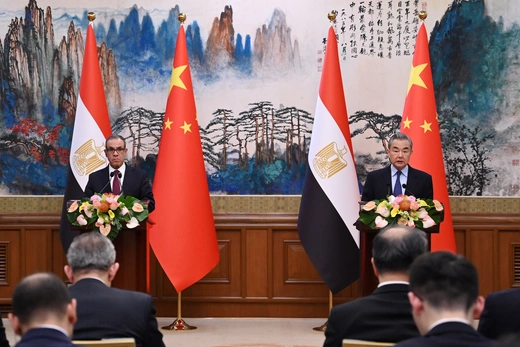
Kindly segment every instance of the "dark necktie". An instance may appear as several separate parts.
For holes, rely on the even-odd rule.
[[[113,188],[112,190],[113,194],[118,195],[121,193],[121,186],[119,176],[120,173],[119,170],[115,170],[114,173]]]
[[[396,179],[394,189],[394,196],[398,197],[397,196],[402,194],[402,188],[400,180],[401,172],[399,169],[396,174]]]

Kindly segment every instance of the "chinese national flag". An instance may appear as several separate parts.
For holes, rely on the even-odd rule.
[[[163,269],[177,291],[180,292],[198,281],[212,270],[218,264],[220,257],[204,162],[189,64],[185,32],[182,25],[178,35],[169,92],[164,119],[153,186],[156,207],[150,218],[155,224],[149,225],[149,241],[156,256]]]
[[[427,33],[423,22],[418,32],[406,99],[402,118],[401,131],[409,136],[413,141],[413,153],[409,165],[433,175],[434,198],[438,200],[444,204],[444,220],[441,225],[439,234],[432,234],[431,251],[444,250],[456,252],[456,247],[446,178],[436,106],[431,69]]]

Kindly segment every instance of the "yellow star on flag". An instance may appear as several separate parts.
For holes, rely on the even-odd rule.
[[[424,133],[426,133],[428,131],[432,131],[431,128],[431,124],[433,123],[427,123],[425,119],[424,121],[424,124],[420,126],[420,127],[424,129]]]
[[[410,124],[414,121],[410,120],[409,119],[407,116],[406,120],[403,121],[404,127],[405,128],[411,129],[410,128]]]
[[[407,94],[408,94],[412,86],[413,85],[417,85],[426,89],[427,89],[427,87],[424,82],[420,76],[420,75],[425,68],[426,68],[428,64],[424,63],[416,66],[413,66],[410,75]]]
[[[171,127],[170,127],[173,122],[174,121],[170,121],[169,117],[165,123],[165,129],[170,129],[171,131]]]
[[[187,90],[186,85],[185,87],[184,83],[180,77],[187,67],[187,65],[183,65],[175,68],[172,72],[172,74],[170,84],[170,88],[169,92],[173,88],[171,87],[176,86],[185,90]]]
[[[189,131],[190,132],[191,132],[191,128],[190,130],[191,124],[186,123],[186,121],[184,121],[184,125],[180,127],[180,128],[184,130],[184,134],[187,134],[185,133]]]

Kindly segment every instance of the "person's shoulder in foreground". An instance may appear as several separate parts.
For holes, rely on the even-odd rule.
[[[372,250],[372,267],[379,281],[379,287],[370,295],[332,308],[326,327],[324,347],[341,347],[344,338],[384,342],[397,342],[419,335],[411,314],[411,308],[407,295],[409,290],[408,277],[408,271],[411,264],[414,259],[427,251],[428,245],[426,235],[423,231],[400,225],[391,225],[379,232],[374,238]]]
[[[24,278],[17,286],[13,294],[12,303],[13,312],[8,315],[12,327],[15,334],[20,335],[21,339],[16,346],[21,347],[69,347],[74,346],[70,338],[76,318],[76,302],[71,297],[63,281],[53,274],[49,273],[37,273]]]
[[[115,262],[116,256],[114,245],[104,236],[97,232],[83,233],[76,237],[69,248],[67,255],[68,264],[65,268],[65,272],[68,278],[73,284],[69,289],[72,295],[78,301],[78,321],[74,328],[74,339],[95,339],[125,337],[134,337],[137,347],[163,347],[162,334],[158,329],[153,299],[149,294],[112,288],[111,284],[119,268],[119,264]]]
[[[412,309],[414,320],[422,336],[404,341],[395,345],[399,347],[407,346],[472,347],[491,347],[494,342],[479,334],[472,326],[473,317],[478,316],[482,311],[484,304],[484,298],[478,295],[478,277],[476,268],[464,256],[442,251],[422,255],[415,260],[410,269],[410,291],[408,295]]]
[[[478,331],[483,335],[492,339],[496,339],[504,335],[511,334],[520,333],[520,288],[515,288],[489,294],[485,302],[485,306],[479,320]]]

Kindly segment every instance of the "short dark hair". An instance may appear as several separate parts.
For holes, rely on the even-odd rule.
[[[14,291],[12,298],[12,306],[13,314],[18,317],[21,324],[26,325],[40,318],[49,315],[53,315],[57,317],[65,316],[67,312],[67,305],[71,303],[71,297],[67,288],[62,280],[52,273],[36,273],[26,277],[19,282]]]
[[[393,141],[396,140],[404,140],[408,141],[410,145],[410,149],[414,148],[413,147],[413,143],[410,137],[405,134],[400,132],[397,132],[391,136],[388,142],[388,149],[390,149]]]
[[[477,271],[474,265],[463,256],[444,251],[423,254],[415,260],[410,269],[410,290],[422,300],[426,301],[433,307],[439,309],[460,309],[469,310],[477,301],[479,284]]]
[[[406,226],[398,225],[391,225],[378,232],[373,241],[372,254],[376,268],[380,273],[403,272],[408,272],[411,265],[416,258],[428,250],[428,240],[424,231]],[[388,230],[402,229],[404,233],[398,237],[388,236]]]
[[[126,148],[126,142],[125,138],[119,135],[113,134],[108,137],[105,142],[105,149],[109,148],[108,147],[108,141],[110,140],[119,139],[123,141],[124,143],[124,148]]]
[[[67,252],[67,260],[74,273],[87,270],[95,270],[108,271],[111,265],[115,263],[116,254],[114,246],[110,240],[98,232],[91,232],[87,233],[84,233],[74,238]]]

